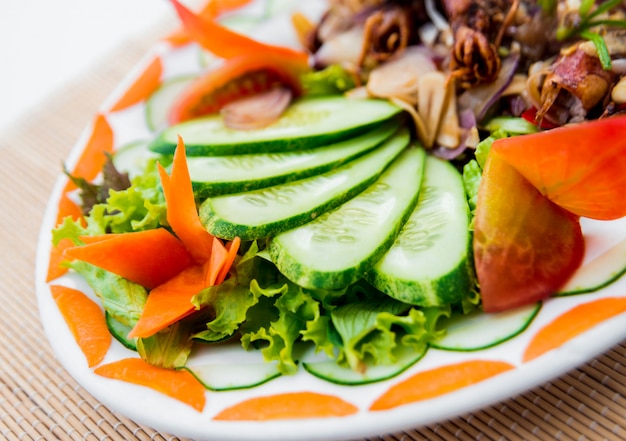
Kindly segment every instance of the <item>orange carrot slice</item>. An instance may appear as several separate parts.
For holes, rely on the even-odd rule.
[[[219,239],[215,238],[213,241],[213,245],[211,254],[209,262],[206,269],[207,271],[205,278],[205,282],[206,286],[211,286],[215,285],[222,268],[228,255],[228,251]]]
[[[218,285],[222,283],[225,279],[235,259],[240,246],[241,240],[239,237],[235,237],[233,241],[228,244],[228,253],[224,260],[222,267],[216,279],[215,284]]]
[[[162,368],[151,365],[139,358],[128,358],[100,366],[94,370],[95,374],[105,377],[124,381],[151,388],[170,397],[178,400],[201,412],[205,406],[206,400],[205,390],[201,383],[187,371]]]
[[[523,357],[524,362],[532,360],[547,352],[560,346],[566,342],[588,330],[594,326],[610,318],[626,311],[626,298],[620,297],[615,298],[603,298],[579,305],[569,310],[556,318],[537,332],[527,347]]]
[[[440,396],[477,383],[514,368],[514,366],[506,362],[486,360],[472,360],[459,363],[443,366],[426,371],[420,372],[393,386],[371,405],[370,410],[375,411],[392,409],[399,406]]]
[[[192,258],[178,239],[166,230],[162,228],[150,230],[111,235],[104,235],[87,239],[87,244],[65,249],[64,256],[68,258],[84,261],[111,272],[150,289],[159,286],[192,264]]]
[[[195,202],[189,171],[187,165],[185,148],[183,140],[179,136],[178,143],[174,156],[171,174],[168,178],[164,170],[160,166],[159,170],[167,206],[167,219],[174,232],[197,262],[203,262],[209,259],[213,244],[213,236],[205,229],[200,220]]]
[[[59,241],[59,243],[51,248],[49,260],[48,269],[46,276],[46,282],[50,282],[58,278],[67,273],[69,269],[61,264],[68,259],[64,255],[65,250],[74,246],[74,244],[70,238],[66,238]]]
[[[161,78],[163,70],[161,59],[157,56],[146,68],[130,87],[125,92],[121,98],[112,106],[111,111],[113,112],[125,109],[146,99],[157,90],[161,83]]]
[[[128,338],[146,338],[167,327],[192,313],[196,309],[191,302],[192,297],[206,287],[205,275],[207,271],[204,265],[194,265],[187,268],[163,284],[153,289],[149,295],[140,318],[129,334]]]
[[[209,0],[207,3],[197,15],[205,19],[215,19],[224,13],[238,9],[250,3],[252,0]],[[182,28],[173,32],[163,39],[175,47],[181,46],[189,43],[192,41],[187,31],[183,28]]]
[[[112,153],[114,145],[114,134],[105,116],[100,114],[95,117],[90,136],[77,163],[71,173],[73,176],[83,178],[91,182],[100,172],[106,161],[106,157],[105,153]],[[64,193],[76,189],[76,185],[70,180],[64,189]]]
[[[359,411],[356,406],[336,396],[310,392],[292,392],[259,397],[246,400],[225,409],[215,416],[214,420],[247,421],[261,421],[282,419],[340,417],[354,414]]]
[[[87,360],[88,366],[92,367],[100,363],[104,358],[111,344],[111,335],[106,324],[104,313],[97,303],[92,300],[81,291],[60,285],[50,285],[52,295],[74,338]]]
[[[217,56],[226,59],[244,55],[259,53],[271,54],[276,53],[287,55],[295,59],[300,59],[304,64],[308,66],[308,54],[304,52],[294,50],[290,48],[265,44],[233,31],[219,24],[211,17],[202,17],[194,13],[188,9],[177,0],[170,0],[177,12],[183,24],[185,29],[193,40],[197,42],[203,47]]]

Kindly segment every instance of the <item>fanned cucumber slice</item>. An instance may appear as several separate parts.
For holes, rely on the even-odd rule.
[[[538,303],[503,312],[488,314],[478,310],[468,314],[454,313],[448,318],[442,317],[437,325],[446,330],[446,334],[442,337],[431,343],[432,347],[445,350],[456,351],[473,351],[488,348],[499,344],[511,339],[525,330],[533,320],[541,308],[541,303]]]
[[[173,103],[182,92],[196,78],[193,76],[183,76],[170,79],[164,82],[150,97],[147,101],[145,109],[146,122],[150,131],[157,131],[166,127],[168,123],[168,113],[172,107]]]
[[[420,148],[409,148],[366,190],[337,208],[302,226],[280,234],[270,240],[269,251],[271,258],[281,273],[298,285],[308,288],[340,289],[361,278],[385,252],[393,242],[400,229],[415,205],[422,180],[425,152]]]
[[[558,296],[563,296],[579,294],[597,291],[609,285],[614,282],[626,273],[626,238],[617,244],[578,269],[570,279],[559,291]]]
[[[197,378],[207,389],[215,391],[224,391],[240,389],[252,388],[278,377],[281,375],[275,363],[261,362],[255,363],[248,363],[238,364],[234,363],[216,364],[211,363],[188,366],[184,368]]]
[[[199,198],[243,192],[285,183],[312,176],[331,170],[365,153],[389,138],[398,127],[398,122],[383,125],[361,135],[324,147],[297,152],[256,154],[187,158],[190,174],[195,194]]]
[[[255,130],[236,130],[225,127],[221,116],[215,115],[196,119],[167,128],[154,140],[150,147],[153,151],[164,154],[173,154],[179,134],[185,142],[188,156],[207,156],[241,154],[295,151],[327,145],[362,133],[382,122],[388,120],[401,113],[401,109],[388,101],[375,99],[351,99],[339,96],[301,98],[293,103],[277,121],[267,127]]]
[[[407,129],[401,128],[397,133],[379,147],[339,168],[320,175],[284,184],[248,192],[209,198],[202,203],[199,210],[200,219],[207,230],[215,236],[226,239],[239,237],[243,240],[252,240],[272,236],[308,222],[356,195],[374,181],[403,149],[408,145],[410,137]]]
[[[426,344],[422,351],[415,351],[414,349],[404,346],[398,351],[396,362],[390,365],[366,365],[366,369],[362,372],[356,371],[348,367],[339,366],[335,361],[304,362],[303,366],[306,371],[317,377],[330,382],[343,385],[360,385],[372,383],[389,379],[398,375],[416,363],[423,357],[427,350]]]
[[[425,175],[417,205],[392,246],[389,250],[366,275],[366,279],[379,290],[402,302],[423,306],[439,306],[459,302],[474,286],[471,251],[471,236],[469,226],[469,210],[460,173],[449,163],[433,156],[428,156],[425,165]]]
[[[129,334],[132,328],[128,326],[123,324],[117,320],[107,312],[105,312],[105,320],[110,333],[117,340],[125,347],[134,351],[137,351],[137,339],[128,338],[128,334]]]

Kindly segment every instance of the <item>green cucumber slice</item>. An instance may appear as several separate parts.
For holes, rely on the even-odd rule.
[[[195,78],[194,76],[182,76],[167,80],[152,94],[146,102],[145,110],[146,124],[151,131],[157,131],[165,128],[168,124],[168,113],[177,98],[182,92]]]
[[[308,288],[340,289],[361,278],[385,252],[393,242],[400,229],[417,202],[424,166],[425,151],[420,148],[409,148],[397,158],[378,180],[361,193],[337,208],[302,226],[280,234],[270,240],[269,247],[270,257],[281,273],[298,285]]]
[[[358,136],[324,147],[296,152],[222,156],[208,157],[188,157],[187,161],[194,191],[198,198],[243,192],[285,183],[312,176],[331,170],[367,152],[389,138],[397,129],[399,123],[388,123]]]
[[[257,363],[235,364],[236,363],[213,364],[201,364],[190,366],[185,366],[184,369],[188,371],[202,383],[205,388],[214,391],[223,391],[252,388],[260,385],[282,375],[274,363],[262,362]]]
[[[538,313],[541,307],[541,302],[503,312],[487,314],[479,310],[466,314],[455,312],[448,318],[442,317],[438,325],[447,330],[445,335],[431,343],[431,347],[444,350],[457,351],[474,351],[488,348],[507,341],[523,332],[530,324]]]
[[[243,351],[240,345],[235,343],[223,343],[219,344],[202,345],[195,350],[193,358],[190,358],[184,368],[197,378],[207,389],[214,391],[223,391],[252,388],[269,381],[282,375],[276,364],[265,361],[260,351]]]
[[[206,199],[199,207],[199,216],[204,226],[212,235],[225,239],[239,237],[243,240],[252,240],[272,236],[306,223],[351,198],[372,183],[394,159],[408,145],[410,138],[408,130],[402,127],[397,133],[379,147],[337,169],[312,177],[263,189],[230,195],[220,196]]]
[[[127,173],[131,179],[136,176],[144,173],[147,162],[151,159],[159,158],[157,157],[159,156],[147,149],[148,142],[143,140],[137,141],[121,147],[113,153],[113,162],[118,171]]]
[[[626,273],[626,239],[624,239],[577,270],[570,279],[559,291],[558,296],[565,296],[593,292],[603,288],[614,282]]]
[[[303,366],[306,371],[319,378],[337,384],[354,386],[373,383],[389,379],[398,375],[419,361],[427,351],[427,347],[425,344],[423,351],[419,352],[410,347],[404,346],[399,347],[397,353],[397,361],[390,365],[370,365],[366,363],[366,369],[362,372],[357,371],[348,367],[339,366],[335,361],[304,362]]]
[[[372,127],[399,114],[401,109],[388,101],[373,99],[351,99],[338,96],[330,97],[310,97],[297,100],[290,106],[279,120],[267,127],[256,130],[236,130],[225,127],[221,116],[213,115],[188,121],[165,129],[152,143],[150,147],[153,151],[164,154],[174,154],[178,135],[184,139],[188,156],[212,156],[257,153],[297,151],[329,144],[360,134]]]
[[[130,350],[137,351],[137,339],[132,339],[128,338],[128,334],[129,334],[132,328],[120,322],[107,312],[105,310],[105,320],[110,333],[117,340],[124,346]]]
[[[429,155],[426,160],[424,180],[417,205],[391,248],[367,274],[366,279],[379,290],[402,302],[423,306],[440,306],[460,301],[474,286],[471,250],[471,236],[469,226],[470,219],[468,206],[461,176],[450,163]]]

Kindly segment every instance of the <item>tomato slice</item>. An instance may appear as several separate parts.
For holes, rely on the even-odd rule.
[[[602,220],[618,219],[626,215],[626,198],[623,193],[626,186],[626,116],[618,116],[609,118],[567,126],[532,134],[496,140],[491,148],[527,179],[545,196],[563,208],[577,215]]]
[[[195,81],[180,95],[171,108],[168,118],[170,125],[219,111],[225,104],[240,98],[267,91],[278,86],[288,86],[296,97],[301,94],[300,75],[305,71],[299,63],[292,63],[290,59],[278,54],[253,54],[225,60],[222,66],[207,73]]]
[[[556,205],[545,197],[497,153],[492,149],[488,157],[479,188],[474,227],[473,247],[475,264],[484,310],[488,312],[500,311],[539,301],[551,295],[566,282],[581,264],[584,252],[584,242],[578,217]]]

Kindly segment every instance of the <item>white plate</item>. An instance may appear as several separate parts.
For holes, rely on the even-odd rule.
[[[529,362],[523,362],[523,352],[530,340],[541,328],[572,308],[604,297],[626,297],[626,282],[625,278],[596,293],[551,299],[545,303],[531,324],[523,333],[500,345],[480,351],[468,352],[453,352],[430,349],[422,360],[398,377],[378,383],[361,386],[341,386],[317,379],[301,369],[297,375],[278,378],[255,388],[228,392],[207,392],[207,403],[202,413],[148,388],[95,375],[77,346],[51,296],[49,286],[45,281],[50,251],[51,230],[54,226],[58,202],[67,179],[61,174],[51,196],[41,229],[37,258],[36,285],[41,318],[48,338],[58,358],[67,371],[91,394],[111,409],[135,421],[165,432],[198,440],[339,440],[373,436],[404,430],[454,417],[508,398],[553,378],[607,350],[626,336],[626,321],[622,315],[610,318],[557,348]],[[511,370],[483,381],[434,398],[381,411],[368,410],[371,404],[393,385],[417,373],[443,366],[476,359],[506,361],[515,367]],[[343,417],[275,420],[264,422],[239,422],[217,421],[212,418],[220,411],[236,403],[251,398],[292,391],[309,391],[334,395],[358,407],[357,414]],[[114,102],[147,62],[158,55],[163,62],[165,79],[200,71],[207,60],[194,45],[173,50],[168,44],[159,43],[109,100]],[[102,111],[115,133],[115,147],[154,137],[145,121],[145,105],[141,103],[119,112],[108,112],[109,103],[104,104]],[[587,242],[587,261],[626,237],[626,220],[610,222],[583,221]],[[287,28],[288,18],[287,14],[278,14],[269,25],[264,22],[254,34],[264,36],[267,41],[283,41],[294,36],[278,35]],[[74,274],[69,274],[53,282],[78,288],[90,295],[94,295],[86,284]],[[136,355],[114,341],[104,363]],[[67,161],[75,165],[89,135],[87,130]],[[323,1],[306,2],[310,15],[315,16],[323,10]]]

